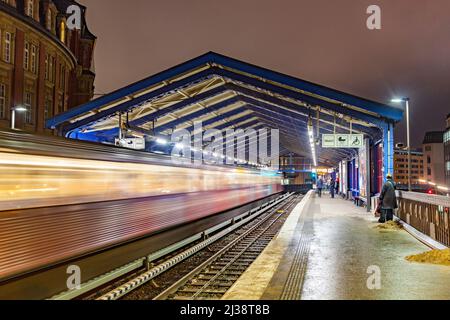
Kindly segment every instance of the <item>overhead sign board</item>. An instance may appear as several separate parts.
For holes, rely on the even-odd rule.
[[[322,147],[325,148],[360,148],[364,147],[364,134],[323,134],[322,139]]]

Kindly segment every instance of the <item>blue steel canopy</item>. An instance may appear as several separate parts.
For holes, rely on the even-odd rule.
[[[195,121],[202,121],[205,130],[214,128],[219,130],[272,128],[280,130],[281,150],[311,157],[307,135],[308,122],[312,119],[317,133],[348,133],[351,127],[352,132],[365,134],[374,140],[380,140],[392,126],[403,118],[403,110],[398,108],[382,104],[243,62],[213,52],[209,52],[201,56],[123,88],[49,119],[46,124],[48,128],[56,129],[63,135],[70,138],[103,142],[112,142],[118,137],[119,127],[119,114],[125,116],[128,128],[150,133],[154,135],[167,135],[178,129],[193,130]],[[318,147],[318,161],[322,164],[333,164],[353,154],[354,150],[323,149]]]

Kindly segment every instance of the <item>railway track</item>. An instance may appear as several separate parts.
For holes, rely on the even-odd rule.
[[[226,292],[261,253],[277,234],[291,210],[299,201],[301,197],[290,194],[274,203],[263,213],[251,219],[241,221],[232,228],[228,228],[189,248],[166,260],[161,261],[151,269],[127,281],[126,283],[120,282],[117,287],[112,286],[112,290],[95,299],[100,300],[108,300],[127,299],[133,291],[133,299],[149,299],[148,291],[152,291],[149,297],[160,300],[169,299],[183,300],[208,299],[218,299]],[[165,279],[173,279],[168,283],[160,279],[164,274]],[[155,283],[165,283],[161,288]],[[178,279],[174,284],[174,279]]]

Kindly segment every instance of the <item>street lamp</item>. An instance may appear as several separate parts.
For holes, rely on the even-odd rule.
[[[410,192],[412,191],[411,182],[411,173],[412,169],[411,158],[411,153],[410,132],[410,117],[409,106],[410,98],[406,97],[407,98],[402,98],[392,99],[393,104],[394,103],[400,103],[405,102],[406,107],[407,121],[407,141],[408,161],[408,191]]]
[[[11,108],[11,129],[15,130],[15,124],[16,112],[25,112],[28,110],[25,107],[21,106],[18,106]]]

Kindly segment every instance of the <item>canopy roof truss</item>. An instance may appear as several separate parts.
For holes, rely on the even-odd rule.
[[[308,123],[312,118],[316,133],[350,133],[362,133],[374,140],[382,139],[385,129],[403,118],[403,110],[341,92],[211,52],[123,88],[59,115],[47,121],[47,127],[56,129],[67,137],[77,137],[90,136],[89,140],[112,141],[118,136],[119,120],[125,117],[129,128],[136,128],[160,136],[170,135],[174,130],[183,129],[193,131],[195,122],[202,121],[204,130],[215,129],[223,131],[230,129],[260,129],[265,128],[280,129],[281,152],[291,152],[301,155],[310,156],[307,132]],[[324,149],[318,147],[318,159],[321,164],[335,164],[342,159],[351,157],[355,151],[351,149],[346,150]]]

